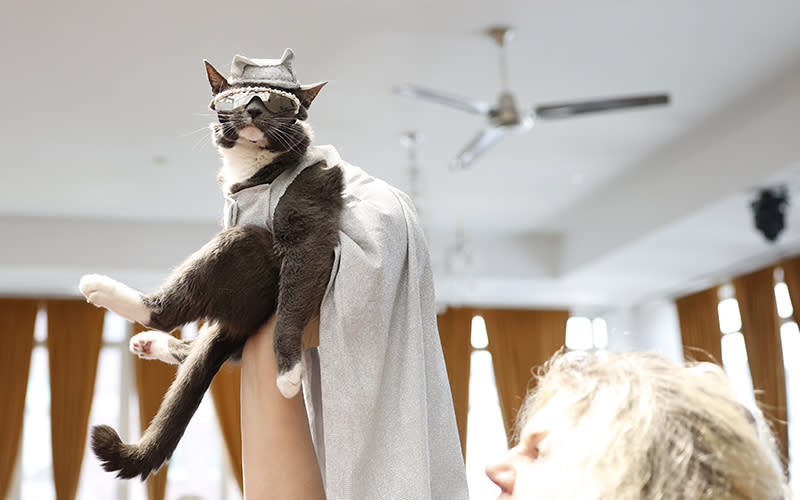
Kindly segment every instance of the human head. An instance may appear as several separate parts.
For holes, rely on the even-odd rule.
[[[537,376],[537,385],[528,395],[518,417],[518,445],[511,449],[501,462],[487,467],[487,475],[502,488],[502,499],[647,500],[690,500],[701,499],[778,500],[786,497],[785,482],[772,435],[759,410],[750,411],[738,402],[724,373],[717,365],[702,363],[685,367],[652,353],[559,353],[548,362]]]

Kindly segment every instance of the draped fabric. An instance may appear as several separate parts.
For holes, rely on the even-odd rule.
[[[570,313],[566,310],[509,310],[494,309],[479,311],[485,320],[489,344],[488,348],[492,355],[497,388],[502,413],[509,445],[513,445],[516,415],[532,382],[532,377],[535,369],[543,364],[564,345],[567,321]]]
[[[243,490],[242,447],[240,390],[241,372],[241,366],[228,362],[223,366],[215,377],[211,385],[211,391],[221,431],[228,453],[232,471],[241,491]]]
[[[53,470],[56,499],[61,500],[73,500],[76,495],[85,448],[88,423],[93,396],[96,372],[102,337],[105,310],[96,308],[82,300],[49,300],[47,304],[48,328],[47,342],[49,357],[51,401],[51,423]]]
[[[471,350],[471,321],[475,314],[472,309],[462,308],[448,308],[446,312],[437,316],[439,333],[452,395],[463,455],[466,455],[467,423],[469,404],[469,383]]]
[[[135,362],[136,381],[139,405],[139,422],[143,433],[156,413],[170,385],[175,378],[178,366],[169,364],[156,360],[145,360],[137,358]],[[165,496],[168,468],[168,464],[164,464],[157,473],[149,475],[146,486],[149,500],[164,500]],[[138,324],[134,324],[134,333],[143,332],[146,328]],[[172,332],[176,337],[180,337],[180,330]]]
[[[6,498],[9,492],[22,432],[25,400],[31,355],[34,339],[34,327],[38,306],[37,300],[3,299],[0,303],[0,330],[4,343],[0,351],[0,379],[2,386],[2,400],[4,408],[0,413],[0,498]]]
[[[676,299],[682,341],[684,348],[684,355],[689,359],[696,361],[710,361],[718,364],[722,364],[721,343],[721,334],[718,309],[719,300],[717,286]]]
[[[779,450],[785,460],[788,456],[787,401],[783,356],[774,289],[774,279],[773,268],[769,267],[734,279],[734,284],[741,314],[742,326],[755,394],[765,414],[770,419],[779,441]]]
[[[330,499],[368,499],[385,497],[388,490],[396,498],[464,500],[469,497],[452,397],[437,327],[432,269],[426,241],[410,199],[405,194],[342,160],[332,146],[312,146],[302,162],[321,156],[329,166],[337,166],[342,170],[344,207],[340,219],[339,237],[329,284],[320,308],[319,347],[303,357],[308,382],[304,387],[308,412],[312,417],[312,434],[323,472],[326,493]]]

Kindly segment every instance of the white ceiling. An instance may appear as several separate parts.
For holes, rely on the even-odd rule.
[[[234,54],[277,58],[286,46],[295,49],[297,74],[303,82],[329,81],[309,113],[319,143],[334,143],[346,160],[404,189],[411,191],[408,154],[400,139],[410,129],[424,136],[416,151],[421,174],[415,196],[429,234],[440,300],[445,303],[573,307],[602,309],[685,292],[772,260],[800,248],[800,217],[791,210],[789,226],[777,245],[768,245],[752,227],[749,204],[757,188],[785,181],[795,190],[800,169],[800,3],[795,0],[746,1],[734,0],[635,2],[629,0],[573,1],[414,1],[398,2],[309,0],[298,5],[281,2],[110,2],[90,0],[81,3],[28,1],[4,6],[0,29],[2,111],[0,121],[0,294],[75,294],[78,277],[86,272],[106,272],[144,288],[155,286],[168,270],[215,233],[222,199],[215,179],[219,161],[207,134],[209,90],[202,63],[204,58],[226,71]],[[467,172],[450,172],[446,164],[483,125],[481,117],[391,94],[392,87],[406,82],[493,102],[500,88],[496,46],[481,32],[491,24],[512,24],[516,33],[508,48],[511,87],[521,106],[668,90],[671,106],[537,123],[528,134],[504,138]]]

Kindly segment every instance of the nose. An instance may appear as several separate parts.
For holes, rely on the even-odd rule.
[[[248,105],[246,109],[247,114],[253,119],[254,119],[263,114],[263,110],[260,109],[256,106],[254,106]]]
[[[254,97],[247,105],[245,109],[248,115],[253,119],[254,119],[263,114],[266,110],[266,109],[262,101],[258,97]]]
[[[490,480],[500,487],[503,493],[511,494],[513,492],[516,476],[516,472],[514,467],[508,456],[506,456],[501,460],[486,467],[485,471]]]

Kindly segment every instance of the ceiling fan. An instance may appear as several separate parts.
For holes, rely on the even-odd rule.
[[[404,85],[393,88],[396,94],[422,99],[484,116],[488,119],[488,126],[479,132],[451,162],[450,167],[455,170],[465,169],[473,164],[475,160],[492,146],[502,137],[511,132],[523,132],[532,129],[535,119],[558,119],[591,113],[655,105],[669,104],[669,95],[665,93],[641,95],[539,105],[531,109],[521,109],[517,107],[514,96],[509,89],[505,48],[513,33],[509,26],[496,26],[488,28],[487,33],[498,44],[499,52],[500,74],[502,89],[495,104],[410,85]]]

